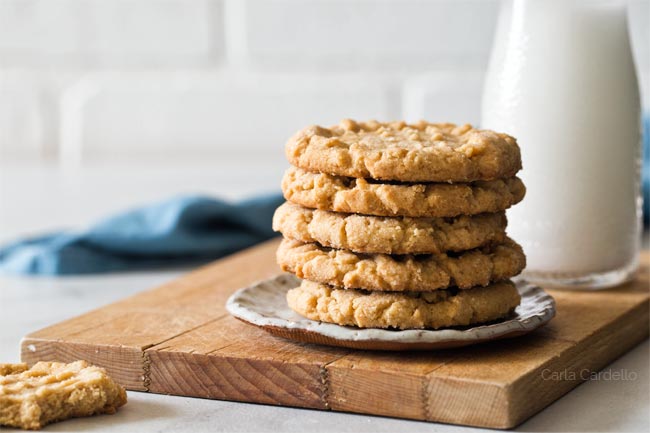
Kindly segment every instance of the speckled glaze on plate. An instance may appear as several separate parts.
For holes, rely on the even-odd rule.
[[[289,308],[286,301],[286,292],[300,284],[300,280],[291,274],[285,273],[238,290],[228,299],[226,307],[233,316],[247,323],[259,327],[272,334],[296,341],[357,349],[398,351],[405,350],[429,350],[464,346],[498,339],[516,337],[530,332],[547,323],[555,316],[555,300],[541,288],[522,281],[515,283],[522,297],[521,303],[512,316],[499,322],[471,327],[434,330],[408,330],[364,329],[314,321],[299,315]]]

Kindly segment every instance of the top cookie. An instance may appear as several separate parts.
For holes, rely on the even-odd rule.
[[[401,122],[382,123],[377,121],[359,122],[347,119],[337,125],[329,128],[310,126],[298,132],[286,143],[286,156],[292,164],[307,170],[350,177],[409,182],[468,182],[512,177],[521,167],[520,150],[515,139],[509,135],[488,130],[478,130],[469,125],[457,125],[450,123],[430,123],[422,121],[412,124]]]

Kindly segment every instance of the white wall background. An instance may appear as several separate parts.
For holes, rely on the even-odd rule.
[[[333,124],[343,117],[416,120],[420,118],[476,123],[479,119],[480,95],[499,3],[495,0],[0,0],[0,165],[18,161],[43,161],[73,165],[101,161],[176,161],[198,159],[203,162],[247,159],[281,164],[283,143],[297,129],[310,123]],[[645,106],[650,108],[650,10],[648,0],[630,0],[630,22]]]

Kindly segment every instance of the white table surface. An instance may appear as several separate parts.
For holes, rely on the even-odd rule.
[[[0,241],[55,228],[86,225],[97,218],[124,207],[185,192],[204,192],[234,198],[242,197],[279,184],[281,167],[260,167],[256,172],[236,173],[230,164],[223,164],[224,169],[216,169],[208,166],[189,166],[176,168],[90,167],[74,173],[63,173],[54,167],[36,167],[27,165],[0,167]],[[161,431],[197,432],[245,431],[292,432],[472,432],[489,430],[361,415],[279,407],[129,392],[129,403],[115,415],[72,420],[48,426],[47,431],[72,431],[87,430],[99,432],[118,431],[156,432]],[[27,333],[152,287],[179,276],[183,270],[78,277],[48,278],[0,277],[0,362],[18,362],[20,338]],[[586,382],[520,426],[516,431],[574,431],[621,432],[650,430],[650,346],[647,340],[606,368],[623,373],[636,380],[594,380]]]

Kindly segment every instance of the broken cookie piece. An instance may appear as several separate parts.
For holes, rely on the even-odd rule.
[[[55,362],[38,362],[33,367],[28,369],[26,364],[0,364],[0,425],[30,429],[38,429],[50,423],[74,417],[90,416],[96,414],[112,414],[127,402],[125,389],[108,376],[104,369],[91,365],[84,361],[77,361],[68,364]]]

